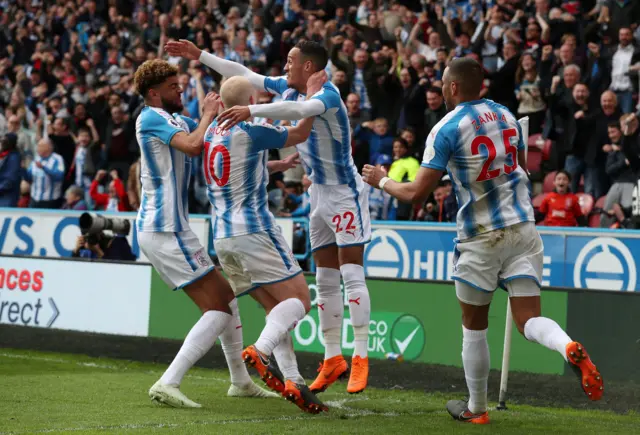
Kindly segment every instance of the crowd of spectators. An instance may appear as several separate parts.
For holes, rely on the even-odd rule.
[[[550,156],[541,171],[566,170],[557,177],[568,179],[567,188],[577,194],[583,183],[585,193],[597,199],[611,193],[601,224],[610,226],[616,218],[615,203],[627,208],[639,174],[622,151],[620,116],[634,112],[637,101],[640,65],[640,2],[632,0],[301,0],[0,0],[0,206],[135,211],[140,203],[139,154],[134,125],[143,103],[132,87],[133,72],[144,60],[163,57],[180,66],[185,114],[197,120],[203,95],[218,88],[222,78],[196,61],[188,62],[165,55],[163,48],[167,41],[184,38],[219,56],[238,62],[266,75],[281,75],[288,50],[301,38],[325,43],[331,57],[326,72],[340,91],[350,116],[354,160],[360,169],[366,162],[384,167],[395,181],[413,181],[420,165],[426,135],[447,112],[442,96],[442,74],[450,59],[467,55],[481,62],[486,72],[482,96],[494,100],[518,115],[530,117],[530,134],[552,142]],[[370,193],[373,218],[443,222],[454,221],[457,207],[450,181],[445,177],[431,199],[419,207],[402,204],[379,191]],[[299,167],[273,176],[268,187],[274,211],[282,215],[305,216],[307,184]],[[189,202],[192,213],[209,211],[202,171],[194,171]],[[272,102],[272,95],[260,94],[258,102]]]

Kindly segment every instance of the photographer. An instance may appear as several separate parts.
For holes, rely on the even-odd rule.
[[[136,259],[126,238],[121,235],[108,236],[102,232],[101,233],[82,235],[78,236],[75,247],[71,256],[74,258],[82,258],[125,261],[135,261]]]

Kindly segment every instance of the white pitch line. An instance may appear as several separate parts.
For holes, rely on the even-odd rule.
[[[218,420],[209,420],[178,424],[165,423],[143,424],[132,424],[105,426],[83,427],[21,431],[0,432],[0,435],[17,435],[26,434],[89,431],[93,430],[108,431],[130,430],[152,428],[160,429],[165,428],[176,428],[192,426],[225,425],[260,423],[264,423],[280,421],[289,421],[308,420],[309,416],[301,415],[299,416],[285,416],[273,418],[265,418]],[[370,400],[365,396],[357,398],[340,399],[325,402],[330,408],[339,409],[347,412],[344,416],[351,417],[364,417],[371,416],[390,417],[423,415],[427,413],[422,411],[414,412],[378,412],[371,410],[350,407],[345,404]],[[126,370],[127,366],[119,366],[86,362],[76,362],[63,359],[24,355],[19,355],[0,353],[0,357],[19,359],[27,359],[39,361],[61,363],[113,370]],[[187,375],[188,378],[226,382],[230,381],[226,379],[191,375]],[[152,371],[146,371],[146,373],[157,373]],[[379,401],[390,401],[383,399]],[[429,414],[434,414],[433,410]],[[396,402],[398,400],[390,400]]]
[[[78,362],[55,358],[44,357],[25,355],[17,355],[4,353],[0,353],[0,357],[19,359],[33,360],[38,361],[71,364],[86,367],[97,368],[118,371],[130,369],[124,365],[120,366],[94,363],[92,362]],[[187,374],[185,377],[193,379],[204,380],[219,382],[230,383],[229,379],[213,377],[209,377],[196,375]],[[139,370],[149,374],[159,374],[159,371],[147,370]]]

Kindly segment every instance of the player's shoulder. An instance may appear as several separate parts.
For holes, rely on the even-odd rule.
[[[180,126],[178,122],[171,114],[164,110],[160,108],[146,106],[141,112],[139,116],[137,121],[138,127],[143,129],[151,126],[166,123],[174,127],[179,128]]]
[[[501,104],[489,99],[483,99],[482,101],[494,112],[497,114],[502,121],[511,122],[517,122],[516,116],[511,112],[509,108]]]
[[[429,135],[429,139],[434,140],[437,138],[451,138],[451,134],[456,134],[462,120],[468,115],[468,108],[460,105],[447,113],[432,129]]]
[[[277,126],[264,122],[265,123],[243,122],[237,125],[242,130],[246,132],[255,131],[268,131],[273,130],[278,132],[282,132],[286,128],[281,126]]]

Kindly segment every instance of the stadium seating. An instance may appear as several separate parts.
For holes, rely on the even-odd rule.
[[[551,152],[552,146],[553,144],[551,140],[546,140],[544,143],[542,150],[542,154],[544,162],[545,161],[549,161],[551,157]]]
[[[532,148],[541,149],[543,149],[538,145],[538,141],[542,138],[542,134],[537,134],[530,136],[528,139],[528,149],[530,152]]]
[[[544,177],[543,186],[543,192],[545,193],[552,192],[554,189],[554,181],[557,171],[553,171],[549,173]]]
[[[533,207],[537,210],[541,205],[546,195],[546,193],[542,193],[533,197],[532,202]]]
[[[542,151],[536,147],[532,148],[530,147],[528,151],[527,160],[527,169],[530,174],[535,175],[539,174],[541,170],[542,156]]]

